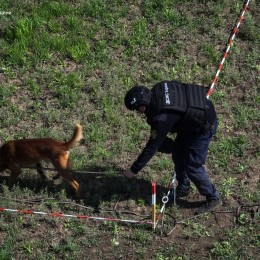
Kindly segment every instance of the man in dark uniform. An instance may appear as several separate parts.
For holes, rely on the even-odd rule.
[[[220,196],[211,181],[204,167],[210,142],[217,129],[217,116],[212,102],[205,97],[205,88],[201,86],[186,84],[175,81],[163,81],[156,84],[151,90],[143,86],[136,86],[132,88],[126,93],[125,100],[125,104],[128,109],[138,111],[145,114],[148,123],[151,127],[151,135],[147,143],[142,152],[129,169],[124,172],[124,176],[128,178],[132,178],[144,167],[157,151],[164,153],[172,154],[172,159],[175,165],[176,177],[178,182],[177,191],[177,197],[184,197],[190,195],[190,181],[194,183],[200,194],[206,197],[206,201],[202,206],[198,208],[195,214],[199,214],[212,211],[221,204]],[[175,140],[173,140],[166,135],[169,133],[177,133]]]

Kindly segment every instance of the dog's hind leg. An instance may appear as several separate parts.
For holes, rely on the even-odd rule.
[[[65,180],[65,181],[71,185],[75,192],[76,199],[77,198],[81,197],[80,196],[80,186],[78,182],[67,172],[63,172],[62,175],[62,176]]]
[[[52,161],[53,164],[55,168],[64,179],[65,181],[71,185],[75,192],[76,197],[79,198],[80,194],[80,186],[76,180],[70,175],[72,171],[69,156],[69,152],[65,152],[57,158],[53,160]]]

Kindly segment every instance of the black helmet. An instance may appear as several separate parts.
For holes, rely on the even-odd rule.
[[[151,90],[144,86],[135,86],[132,88],[126,93],[124,101],[125,101],[125,106],[130,110],[136,110],[142,105],[146,105],[147,107],[150,103],[151,97]]]

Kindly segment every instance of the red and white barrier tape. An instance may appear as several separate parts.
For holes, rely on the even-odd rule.
[[[55,217],[59,217],[83,219],[88,219],[104,221],[113,221],[129,223],[140,224],[146,224],[153,225],[153,222],[147,221],[132,220],[126,219],[112,218],[98,217],[82,215],[76,215],[59,213],[52,212],[54,213],[49,213],[38,211],[13,209],[4,208],[0,208],[0,212],[14,212],[26,214],[32,214],[50,216]]]
[[[233,32],[233,34],[229,41],[228,46],[225,53],[224,52],[224,56],[219,66],[216,74],[211,85],[209,90],[208,91],[206,96],[207,98],[208,99],[212,92],[215,84],[219,75],[220,72],[222,68],[228,53],[230,49],[235,37],[237,32],[238,32],[238,29],[242,22],[244,18],[244,15],[248,7],[250,0],[247,0],[246,4],[244,6],[243,10],[241,14],[238,22]]]

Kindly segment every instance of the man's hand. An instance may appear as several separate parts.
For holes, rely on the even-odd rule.
[[[129,169],[128,169],[124,171],[123,174],[124,176],[131,179],[131,178],[135,177],[135,174]]]

